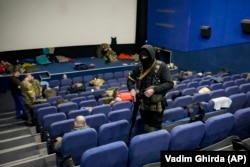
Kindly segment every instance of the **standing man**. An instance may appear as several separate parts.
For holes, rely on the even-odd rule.
[[[26,124],[30,126],[33,126],[34,124],[33,115],[33,111],[32,107],[36,99],[36,96],[32,83],[31,84],[33,77],[31,74],[26,74],[25,78],[24,79],[21,83],[21,91],[23,98],[25,106],[27,112],[27,116],[28,118]]]
[[[15,103],[16,117],[16,118],[20,118],[27,119],[26,111],[23,100],[20,88],[21,81],[19,80],[20,74],[20,72],[19,71],[15,71],[12,76],[9,77],[9,84],[11,92],[13,98]]]
[[[140,113],[142,120],[144,124],[144,131],[149,132],[161,129],[162,120],[163,112],[165,108],[166,102],[165,96],[168,90],[172,89],[174,85],[173,81],[168,68],[166,64],[162,61],[156,60],[156,55],[155,57],[156,52],[153,46],[147,44],[143,45],[139,51],[139,58],[141,63],[136,66],[131,72],[128,77],[127,84],[129,90],[131,95],[136,101],[140,103]],[[138,89],[138,96],[136,96],[137,92],[136,89]]]

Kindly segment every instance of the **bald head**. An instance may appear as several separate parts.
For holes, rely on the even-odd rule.
[[[75,123],[74,121],[75,127],[83,127],[88,125],[86,125],[86,121],[85,117],[80,115],[81,116],[77,116],[75,119]]]

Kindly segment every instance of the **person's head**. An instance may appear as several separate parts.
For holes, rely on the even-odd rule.
[[[153,46],[147,44],[145,45],[144,45],[140,48],[139,53],[139,58],[141,62],[144,69],[146,69],[150,67],[156,59],[155,54],[156,54],[155,49]]]
[[[78,127],[83,127],[87,126],[85,117],[81,115],[80,115],[76,117],[74,122],[74,126],[77,128]]]
[[[68,78],[66,74],[63,74],[63,79],[67,79]]]
[[[20,77],[21,73],[18,71],[16,71],[12,74],[16,77]]]
[[[248,73],[247,76],[247,78],[250,78],[250,73]]]
[[[34,77],[30,74],[32,73],[27,73],[25,76],[25,80],[31,82],[32,82],[33,78]]]
[[[200,94],[205,93],[210,93],[212,91],[210,89],[206,87],[201,87],[203,88],[199,89],[198,93]]]

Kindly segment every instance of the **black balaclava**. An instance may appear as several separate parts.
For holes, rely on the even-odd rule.
[[[155,50],[153,46],[146,44],[147,45],[143,45],[139,51],[139,58],[142,64],[143,68],[143,70],[144,70],[148,69],[153,63],[155,59]],[[142,55],[149,56],[145,59],[142,59]]]

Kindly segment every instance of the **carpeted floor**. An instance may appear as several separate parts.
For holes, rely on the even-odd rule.
[[[37,66],[33,68],[33,72],[44,71],[48,71],[52,74],[59,73],[63,73],[71,71],[74,71],[74,67],[76,63],[83,63],[87,65],[94,64],[96,69],[102,69],[116,67],[120,67],[132,65],[135,65],[137,62],[133,60],[118,60],[117,62],[109,63],[105,63],[105,61],[103,59],[94,57],[90,57],[88,58],[76,58],[71,62],[57,63],[53,63],[45,65],[35,65]]]

